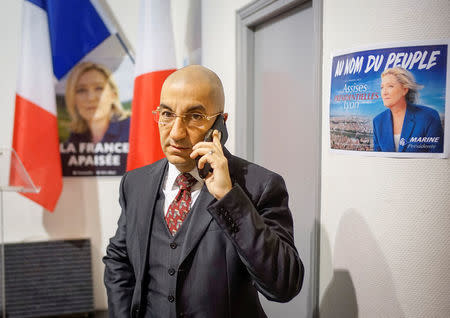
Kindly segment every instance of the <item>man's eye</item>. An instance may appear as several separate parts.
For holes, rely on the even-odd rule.
[[[174,114],[172,112],[166,111],[161,111],[160,113],[161,117],[168,118],[174,117],[173,116]]]
[[[191,119],[195,121],[199,121],[203,120],[205,116],[202,114],[197,113],[193,113],[191,114],[190,115]]]

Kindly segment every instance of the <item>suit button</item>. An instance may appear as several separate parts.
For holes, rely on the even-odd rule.
[[[138,317],[139,315],[139,308],[135,308],[134,311],[134,316]]]
[[[168,271],[169,275],[173,276],[175,273],[176,272],[174,268],[172,268],[168,269]]]
[[[170,302],[174,302],[175,301],[175,297],[173,295],[169,295],[168,297],[168,301]]]
[[[171,243],[170,244],[170,248],[175,249],[177,248],[177,243],[173,242]]]

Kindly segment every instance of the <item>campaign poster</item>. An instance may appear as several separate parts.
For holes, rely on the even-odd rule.
[[[394,157],[428,157],[447,158],[449,149],[448,97],[447,90],[449,85],[448,74],[448,40],[372,46],[363,50],[348,50],[333,54],[332,60],[329,122],[330,142],[330,149],[335,152]]]
[[[63,176],[121,176],[126,171],[127,157],[129,149],[129,135],[134,76],[134,64],[128,55],[117,57],[105,57],[104,53],[97,56],[88,56],[73,67],[68,74],[56,84],[57,115],[58,123],[60,148]]]

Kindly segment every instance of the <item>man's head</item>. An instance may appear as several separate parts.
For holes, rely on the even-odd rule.
[[[170,111],[178,115],[184,115],[192,113],[202,114],[208,116],[223,112],[224,108],[224,95],[222,83],[216,74],[210,70],[200,65],[192,65],[183,68],[173,73],[167,78],[162,87],[160,103],[160,110]],[[168,160],[173,164],[182,172],[186,172],[192,170],[195,165],[195,161],[189,157],[193,146],[197,143],[203,140],[206,133],[213,124],[216,117],[204,121],[204,125],[196,126],[188,125],[182,117],[177,117],[170,125],[159,124],[159,129],[162,149]],[[225,120],[228,114],[224,114]]]

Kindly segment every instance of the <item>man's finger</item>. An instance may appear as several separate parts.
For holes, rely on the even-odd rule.
[[[222,146],[222,145],[220,141],[221,137],[221,132],[217,130],[214,130],[213,137],[213,142],[214,144],[217,148],[223,155]]]
[[[198,164],[198,168],[201,169],[203,168],[206,162],[210,163],[212,166],[213,162],[212,158],[211,158],[214,153],[215,152],[208,152],[199,159]]]
[[[197,157],[199,155],[203,156],[212,150],[213,152],[217,151],[213,147],[209,146],[210,147],[204,147],[195,149],[192,153],[191,151],[190,157],[193,158]]]
[[[199,149],[197,148],[211,147],[211,144],[213,144],[213,142],[208,142],[202,141],[197,143],[191,148],[194,150]]]

